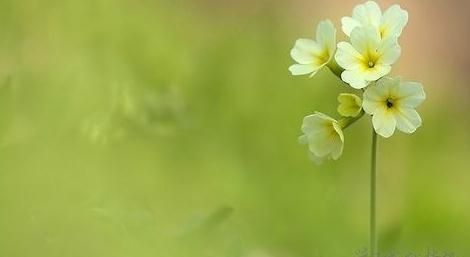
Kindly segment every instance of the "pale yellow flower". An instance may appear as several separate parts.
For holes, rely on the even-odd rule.
[[[341,126],[336,120],[322,113],[316,112],[315,114],[307,116],[303,119],[303,123],[301,129],[304,134],[298,140],[303,144],[308,144],[309,150],[313,157],[319,159],[329,158],[336,160],[340,157],[343,151],[344,138]]]
[[[408,12],[404,10],[398,5],[393,5],[383,13],[377,3],[373,1],[369,1],[365,3],[358,5],[353,9],[352,17],[344,17],[341,19],[343,32],[349,37],[354,28],[362,26],[372,26],[378,30],[383,40],[389,37],[394,37],[398,38],[401,34],[403,29],[408,21]]]
[[[316,40],[308,39],[298,39],[296,42],[294,47],[291,51],[291,56],[297,63],[289,67],[290,72],[294,75],[300,75],[311,74],[311,77],[317,73],[322,68],[330,62],[336,50],[336,30],[332,22],[328,20],[320,22],[317,27],[316,34]]]
[[[367,88],[364,94],[363,105],[364,111],[369,114],[373,115],[372,121],[375,131],[380,135],[387,138],[394,134],[395,128],[406,133],[413,133],[417,128],[421,126],[422,121],[420,116],[415,109],[425,100],[425,93],[421,84],[416,82],[401,82],[399,78],[393,78],[385,77],[380,80],[374,85]]]

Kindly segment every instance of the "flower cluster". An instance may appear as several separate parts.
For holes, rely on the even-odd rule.
[[[354,7],[351,17],[345,17],[341,19],[342,29],[349,40],[336,43],[336,30],[332,22],[328,20],[322,21],[317,26],[315,39],[298,39],[291,51],[291,56],[296,63],[288,68],[293,75],[303,75],[310,74],[311,78],[322,68],[327,67],[343,81],[361,94],[362,98],[355,94],[343,93],[338,96],[339,105],[337,110],[341,117],[337,120],[322,113],[317,112],[304,118],[301,129],[304,134],[298,139],[302,143],[308,145],[310,154],[315,159],[338,159],[342,154],[344,142],[343,130],[360,118],[366,113],[372,116],[372,123],[376,133],[386,138],[391,137],[396,129],[406,133],[413,133],[422,123],[421,118],[415,109],[424,101],[425,95],[422,85],[416,82],[403,81],[399,78],[388,76],[401,54],[401,49],[398,40],[408,20],[408,12],[404,10],[398,5],[390,6],[383,14],[377,3],[372,0]]]

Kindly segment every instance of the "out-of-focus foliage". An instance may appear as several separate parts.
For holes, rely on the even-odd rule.
[[[313,79],[291,77],[288,72],[290,47],[299,35],[309,36],[316,22],[324,17],[311,17],[311,26],[296,27],[289,18],[296,14],[285,2],[211,1],[88,0],[64,1],[2,0],[0,7],[0,256],[17,257],[114,256],[227,257],[292,257],[351,256],[368,244],[368,168],[370,125],[366,118],[345,131],[345,150],[340,160],[317,166],[309,162],[305,148],[297,143],[302,117],[320,109],[335,115],[337,102],[322,99],[335,99],[338,93],[351,91],[325,70]],[[470,122],[461,112],[465,104],[450,97],[443,102],[433,95],[452,93],[436,86],[437,82],[423,78],[429,101],[420,109],[425,123],[413,137],[400,134],[388,140],[379,140],[379,221],[383,251],[423,251],[428,247],[465,256],[470,255],[470,207],[469,186]],[[296,18],[295,24],[306,21]]]

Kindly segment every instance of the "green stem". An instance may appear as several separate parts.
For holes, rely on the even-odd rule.
[[[339,120],[339,122],[343,130],[345,129],[354,123],[358,120],[364,115],[364,111],[362,109],[359,114],[357,116],[353,117],[345,117]]]
[[[340,67],[337,63],[333,57],[327,65],[330,70],[331,70],[342,82],[341,75],[344,70],[344,69]]]
[[[377,256],[377,246],[376,223],[376,163],[377,141],[377,134],[372,126],[372,135],[371,158],[371,167],[370,190],[370,256],[373,257]]]

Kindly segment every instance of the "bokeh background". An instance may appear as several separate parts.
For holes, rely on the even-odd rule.
[[[47,0],[0,0],[0,257],[132,256],[179,257],[356,257],[368,246],[368,196],[371,123],[366,118],[347,129],[345,150],[340,160],[317,166],[308,160],[306,148],[297,143],[302,117],[317,110],[336,116],[336,94],[350,90],[326,69],[313,78],[290,76],[287,69],[292,62],[289,52],[297,38],[312,37],[318,21],[329,18],[337,25],[339,39],[345,39],[340,27],[340,18],[351,13],[353,7],[363,1],[185,0]],[[410,13],[410,20],[400,40],[404,52],[391,74],[424,83],[428,99],[419,109],[424,121],[423,126],[412,136],[398,133],[388,140],[379,139],[379,199],[378,212],[381,252],[417,253],[425,256],[426,249],[452,253],[457,257],[470,256],[470,98],[469,1],[388,1],[378,1],[383,9],[397,2]]]

